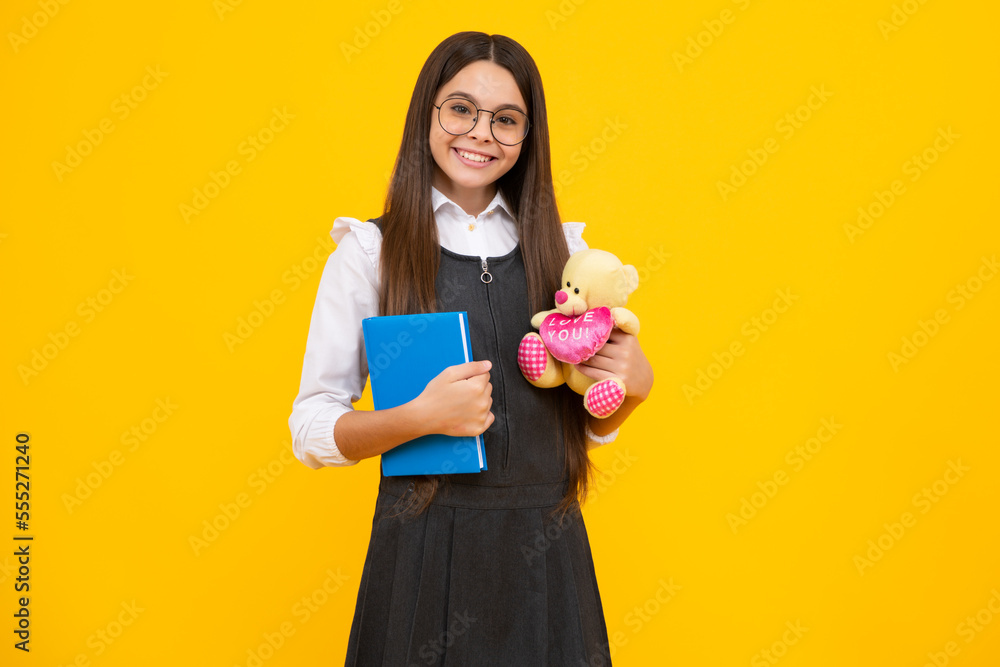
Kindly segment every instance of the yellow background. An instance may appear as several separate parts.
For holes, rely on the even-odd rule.
[[[4,665],[249,665],[262,648],[266,666],[341,664],[367,544],[379,470],[377,458],[347,469],[310,470],[291,457],[287,421],[298,386],[310,315],[334,217],[378,215],[416,76],[427,55],[446,35],[470,29],[508,35],[527,47],[543,73],[562,219],[588,222],[584,239],[639,267],[643,280],[629,304],[642,320],[641,342],[657,373],[654,389],[613,443],[592,454],[604,473],[585,513],[616,665],[923,665],[930,660],[967,667],[1000,663],[1000,569],[997,554],[1000,282],[983,262],[1000,254],[996,174],[997,8],[982,2],[676,2],[331,3],[311,2],[156,3],[13,1],[0,8],[3,148],[0,255],[3,284],[2,549],[0,576]],[[19,431],[31,437],[31,653],[14,650],[14,446]],[[180,212],[231,160],[241,169],[189,222]],[[278,289],[280,299],[243,343],[228,347],[225,337]],[[240,146],[270,124],[275,107],[294,116],[251,161]],[[69,173],[53,167],[103,122],[114,126]],[[890,195],[894,180],[902,192],[853,240],[845,228]],[[88,497],[66,508],[82,479],[111,466]],[[798,469],[790,453],[819,435],[827,441]],[[20,374],[44,348],[53,356],[35,376]],[[213,521],[225,528],[198,550],[191,543]],[[758,506],[745,524],[732,524],[744,500]],[[780,313],[771,310],[781,289],[798,297]],[[132,450],[120,438],[133,428],[148,430]],[[712,377],[701,395],[685,394],[702,372]],[[920,346],[895,368],[905,338]],[[746,181],[722,197],[735,169]],[[159,422],[158,399],[177,406]],[[306,618],[302,598],[322,600]],[[737,341],[743,354],[719,362]],[[822,419],[841,425],[831,439]],[[91,316],[87,299],[106,301]],[[948,474],[950,460],[969,470]]]

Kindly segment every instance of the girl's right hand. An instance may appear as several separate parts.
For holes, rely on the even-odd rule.
[[[426,385],[425,389],[415,400],[429,420],[429,433],[439,433],[452,436],[476,436],[486,431],[496,418],[490,410],[492,403],[492,385],[489,381],[490,360],[463,363],[447,367]]]

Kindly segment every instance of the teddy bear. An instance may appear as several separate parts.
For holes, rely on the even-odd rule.
[[[638,287],[638,272],[633,265],[624,265],[615,254],[599,249],[585,249],[572,254],[564,267],[559,290],[555,294],[556,309],[537,313],[531,319],[531,326],[539,332],[530,332],[523,337],[518,347],[518,365],[526,380],[536,387],[551,388],[565,383],[575,392],[583,395],[584,404],[589,413],[598,418],[606,418],[615,412],[624,400],[626,392],[624,382],[617,376],[598,381],[582,374],[576,365],[594,355],[607,341],[613,328],[617,327],[626,333],[638,334],[640,320],[625,306],[628,296]]]

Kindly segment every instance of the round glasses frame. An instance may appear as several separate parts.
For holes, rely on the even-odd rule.
[[[495,111],[490,111],[485,109],[481,109],[477,106],[472,101],[462,97],[451,97],[446,99],[439,105],[431,103],[439,110],[437,114],[439,125],[445,132],[454,136],[461,136],[470,132],[475,128],[478,123],[479,113],[484,111],[491,114],[490,125],[490,130],[492,138],[502,145],[509,146],[513,146],[523,142],[530,130],[530,121],[525,114],[525,121],[526,125],[524,134],[519,141],[509,144],[499,140],[493,132],[493,125],[495,122],[495,114],[506,110],[519,111],[515,109],[506,108]],[[451,100],[461,100],[467,103],[477,111],[475,115],[476,121],[469,129],[461,133],[454,133],[447,130],[441,118],[441,111],[444,104]]]

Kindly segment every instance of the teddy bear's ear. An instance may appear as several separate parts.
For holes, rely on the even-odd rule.
[[[624,265],[623,270],[625,275],[626,283],[628,287],[628,293],[630,294],[637,289],[639,281],[637,270],[633,265]]]

